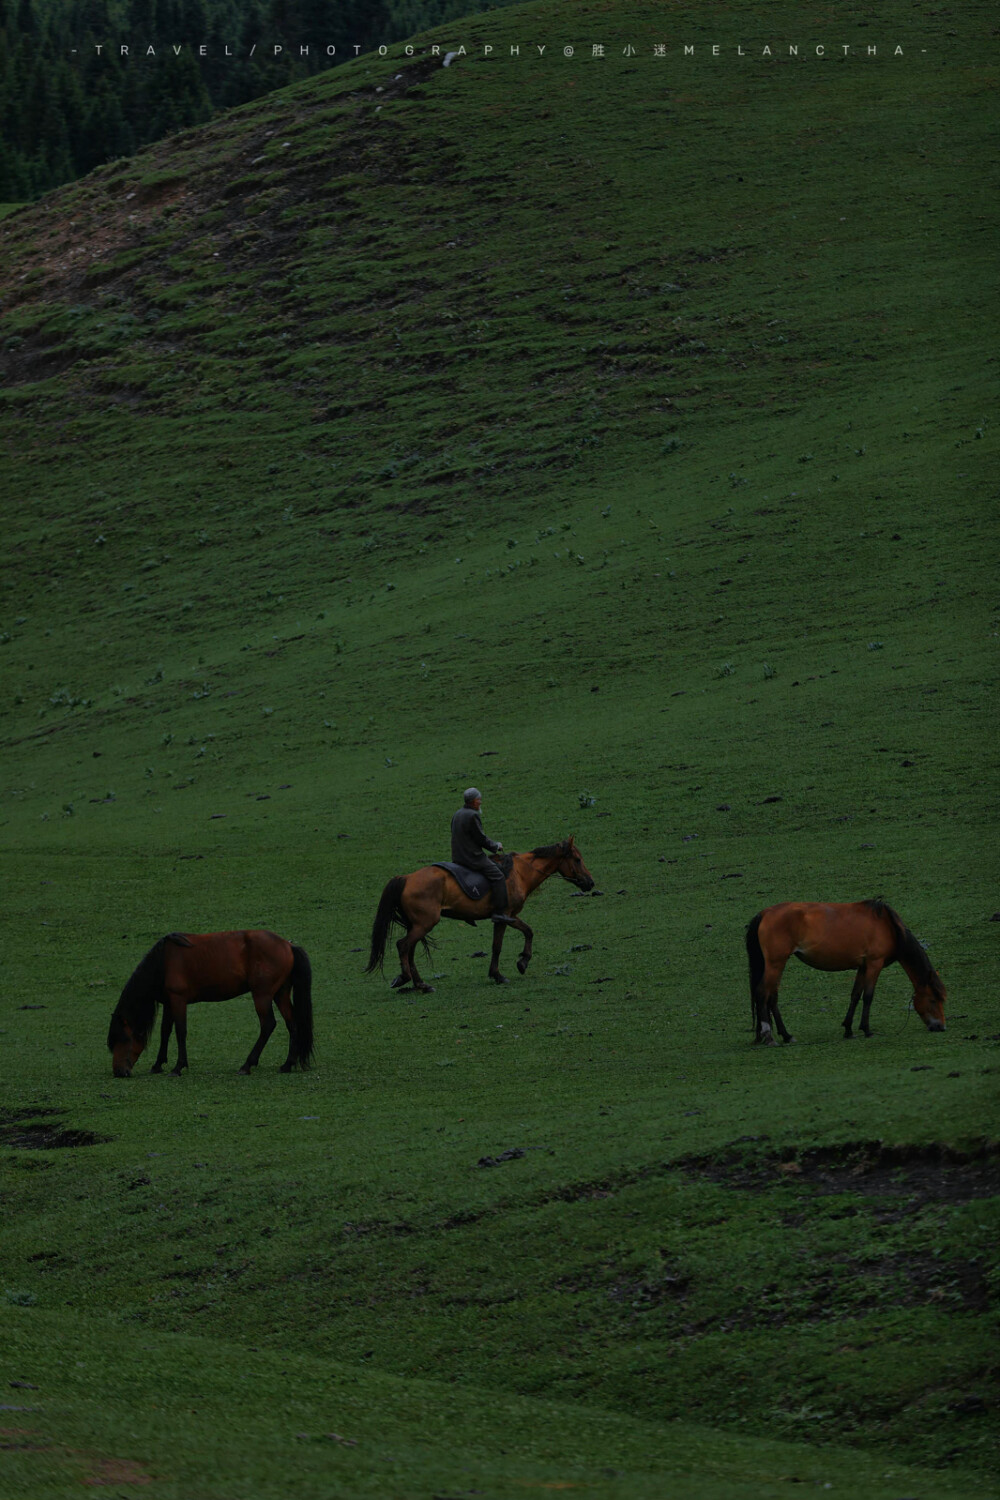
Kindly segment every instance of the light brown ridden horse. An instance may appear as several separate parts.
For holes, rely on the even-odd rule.
[[[188,1066],[186,1047],[186,1007],[197,1002],[225,1000],[250,992],[260,1023],[260,1033],[240,1072],[250,1074],[276,1025],[272,1007],[276,1002],[289,1031],[289,1053],[280,1071],[290,1072],[296,1063],[307,1069],[313,1050],[311,967],[305,950],[270,932],[257,930],[205,934],[171,933],[160,939],[140,962],[126,984],[111,1019],[107,1044],[112,1056],[114,1077],[128,1077],[148,1041],[160,1002],[164,1006],[159,1051],[151,1071],[158,1074],[164,1068],[171,1029],[176,1027],[179,1054],[173,1072],[177,1076]]]
[[[898,961],[913,984],[912,1005],[930,1031],[944,1031],[945,988],[918,939],[893,909],[879,899],[850,903],[784,903],[770,907],[755,916],[747,928],[746,945],[749,958],[751,1002],[758,1044],[775,1045],[769,1018],[773,1018],[784,1042],[791,1042],[777,1006],[778,987],[787,960],[792,954],[814,968],[829,971],[857,970],[844,1025],[845,1039],[851,1039],[853,1019],[859,999],[864,999],[860,1027],[866,1037],[870,1036],[869,1015],[876,982],[883,968]]]
[[[428,934],[442,917],[470,922],[489,919],[493,907],[489,892],[477,902],[464,895],[453,875],[437,866],[426,866],[404,877],[394,877],[385,885],[373,924],[370,956],[365,973],[382,968],[387,940],[393,924],[405,927],[405,935],[397,941],[401,972],[392,982],[393,989],[412,983],[419,992],[432,992],[433,988],[421,979],[414,963],[414,948],[422,940],[426,951]],[[507,983],[498,966],[507,924],[523,933],[526,941],[516,966],[523,975],[532,955],[533,931],[517,915],[533,891],[556,872],[583,891],[591,891],[595,883],[571,837],[559,843],[512,855],[512,867],[506,878],[510,922],[495,924],[489,976],[498,984]]]

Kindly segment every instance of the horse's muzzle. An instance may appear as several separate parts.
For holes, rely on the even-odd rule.
[[[927,1021],[927,1029],[932,1032],[944,1032],[946,1028],[944,1021],[933,1020]]]

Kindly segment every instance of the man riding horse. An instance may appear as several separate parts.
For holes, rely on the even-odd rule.
[[[546,880],[557,873],[583,892],[593,891],[595,883],[572,837],[506,857],[507,875],[486,855],[486,849],[500,854],[503,845],[486,837],[480,816],[481,792],[472,786],[464,795],[463,806],[452,818],[452,863],[431,865],[390,879],[383,889],[372,927],[371,948],[366,973],[382,968],[388,938],[395,925],[405,930],[396,945],[400,960],[400,972],[391,983],[395,990],[411,985],[424,994],[433,988],[421,979],[413,960],[417,943],[427,944],[428,935],[443,916],[473,924],[490,916],[494,924],[493,947],[489,975],[496,983],[506,983],[498,965],[507,923],[523,933],[526,942],[516,966],[523,976],[531,957],[533,933],[520,914],[528,897]],[[475,884],[467,883],[461,867],[475,871]]]
[[[508,902],[506,878],[498,866],[484,851],[502,853],[502,843],[489,839],[485,834],[481,818],[482,794],[476,787],[470,787],[464,792],[463,805],[454,815],[451,824],[451,856],[453,863],[480,873],[489,881],[492,909],[492,921],[503,924],[511,919],[506,915]]]

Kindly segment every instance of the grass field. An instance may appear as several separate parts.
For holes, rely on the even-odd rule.
[[[596,1497],[772,1497],[800,1485],[890,1500],[997,1493],[998,924],[990,797],[995,765],[996,193],[986,167],[997,94],[988,9],[868,5],[849,26],[794,5],[683,7],[620,6],[533,4],[441,29],[469,50],[445,71],[396,47],[225,117],[5,216],[0,227],[0,440],[5,451],[0,639],[5,877],[0,1157],[6,1217],[0,1303],[4,1491],[50,1500],[91,1484],[185,1500],[278,1496],[508,1497],[561,1488]],[[318,1054],[312,1072],[282,1076],[280,1033],[251,1079],[236,1075],[257,1027],[248,999],[192,1012],[187,1075],[113,1079],[105,1043],[109,1013],[136,961],[163,932],[267,926],[305,946],[313,962]],[[445,923],[429,964],[434,994],[397,993],[363,971],[376,901],[387,878],[448,855],[448,821],[470,781],[483,787],[486,830],[517,850],[575,834],[599,893],[550,882],[529,904],[536,957],[502,989],[486,980],[488,932]],[[927,946],[950,991],[945,1035],[923,1030],[898,967],[879,981],[871,1040],[841,1040],[851,977],[790,968],[781,992],[795,1047],[753,1048],[743,935],[749,917],[773,901],[888,899]]]

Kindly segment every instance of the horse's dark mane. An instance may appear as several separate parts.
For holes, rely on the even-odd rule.
[[[569,853],[569,840],[565,840],[560,843],[554,843],[549,845],[536,847],[530,851],[533,856],[544,858],[561,858]]]
[[[164,975],[164,949],[167,942],[174,942],[183,946],[190,946],[189,940],[182,934],[172,933],[160,939],[144,956],[127,981],[111,1018],[107,1044],[110,1051],[125,1038],[124,1022],[128,1022],[134,1038],[145,1045],[154,1024],[157,1008],[163,997]]]
[[[919,984],[929,986],[937,999],[944,1001],[945,995],[943,983],[930,961],[926,951],[911,929],[906,926],[897,912],[883,900],[876,898],[864,902],[876,915],[887,917],[893,928],[896,938],[896,961],[905,963],[914,974]]]

